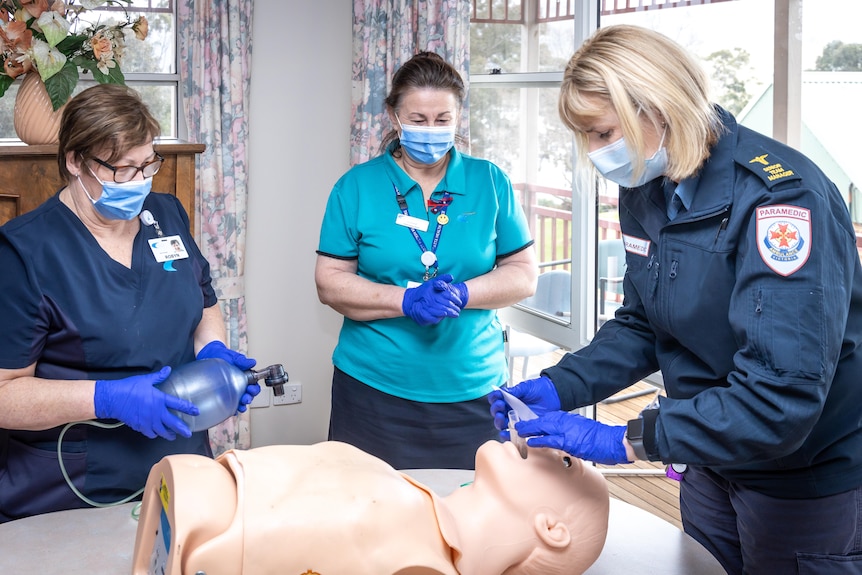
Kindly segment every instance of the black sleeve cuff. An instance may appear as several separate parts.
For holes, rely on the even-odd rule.
[[[643,444],[649,461],[660,461],[661,459],[658,450],[656,435],[656,420],[659,414],[660,409],[647,409],[641,412],[641,416],[643,419]]]

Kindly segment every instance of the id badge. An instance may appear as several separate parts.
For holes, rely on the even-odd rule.
[[[418,229],[419,231],[426,232],[429,225],[428,221],[401,213],[396,216],[396,224],[402,226],[410,228]]]
[[[172,236],[161,237],[148,240],[150,248],[157,262],[161,263],[174,260],[185,259],[189,257],[181,237],[177,235]]]

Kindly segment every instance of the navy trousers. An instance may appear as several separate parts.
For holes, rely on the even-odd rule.
[[[680,508],[684,531],[698,541],[712,553],[729,575],[862,575],[862,487],[835,495],[813,499],[779,499],[727,481],[708,469],[689,467],[680,486]]]

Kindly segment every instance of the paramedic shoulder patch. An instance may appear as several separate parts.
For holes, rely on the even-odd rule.
[[[779,275],[788,276],[799,270],[806,263],[811,251],[811,221],[809,209],[788,205],[770,205],[756,207],[756,242],[762,259],[767,266]]]

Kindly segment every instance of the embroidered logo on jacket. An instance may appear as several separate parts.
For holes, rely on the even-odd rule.
[[[788,276],[799,270],[808,259],[811,249],[811,222],[809,209],[788,205],[770,205],[756,208],[756,229],[758,249],[762,259],[770,269],[783,276]]]
[[[768,181],[772,181],[796,175],[793,170],[784,167],[780,162],[772,163],[768,160],[768,154],[764,154],[750,160],[749,163],[759,163],[765,166],[762,171],[766,173],[766,178]]]

